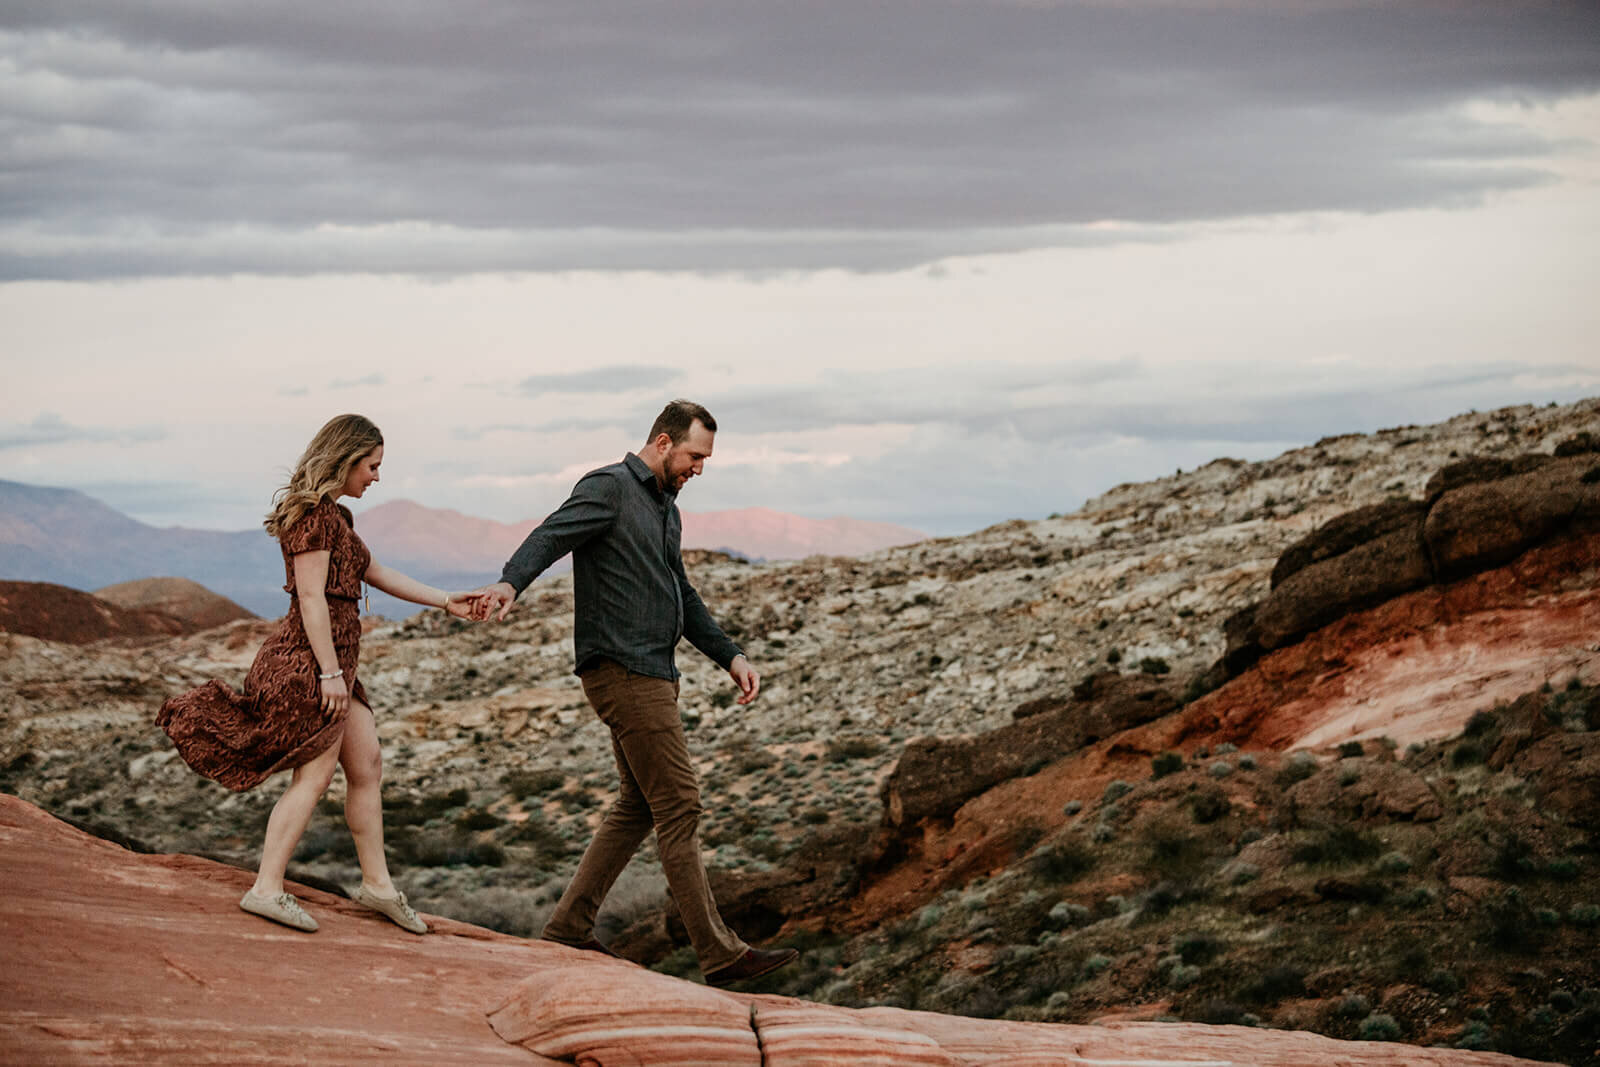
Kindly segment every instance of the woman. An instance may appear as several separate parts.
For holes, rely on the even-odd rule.
[[[157,719],[192,769],[236,791],[252,788],[277,771],[293,768],[292,780],[269,816],[257,878],[239,904],[244,911],[311,933],[319,925],[282,886],[287,864],[337,766],[344,767],[347,789],[345,810],[363,877],[354,899],[417,935],[428,930],[391,881],[384,854],[380,792],[381,756],[373,715],[357,672],[360,631],[359,602],[362,581],[401,599],[442,608],[461,618],[472,618],[478,594],[448,594],[375,562],[354,530],[351,512],[336,502],[342,497],[360,498],[378,480],[384,445],[378,428],[365,417],[351,414],[334,417],[312,439],[263,524],[280,543],[291,601],[282,623],[257,654],[239,694],[217,680],[164,702]]]

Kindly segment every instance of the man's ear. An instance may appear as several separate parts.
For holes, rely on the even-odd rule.
[[[650,443],[650,447],[663,455],[670,451],[672,444],[670,434],[663,432],[657,435]]]

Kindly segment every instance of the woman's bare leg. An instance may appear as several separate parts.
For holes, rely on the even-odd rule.
[[[353,699],[338,757],[346,778],[346,820],[353,837],[362,874],[362,885],[381,897],[392,897],[395,891],[385,857],[381,799],[382,756],[371,708]]]
[[[294,769],[290,785],[275,804],[269,817],[257,877],[251,891],[258,897],[271,898],[282,892],[285,870],[295,848],[308,825],[316,804],[328,787],[337,764],[342,744],[336,743],[307,763]]]

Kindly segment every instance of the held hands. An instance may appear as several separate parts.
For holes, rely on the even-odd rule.
[[[742,693],[737,702],[741,705],[748,705],[758,697],[760,686],[760,676],[745,656],[741,654],[732,661],[728,672]]]
[[[481,591],[449,593],[445,610],[454,617],[466,620],[479,621],[487,617],[487,608],[483,602],[483,595]]]
[[[474,597],[482,613],[474,617],[481,620],[492,616],[498,621],[505,621],[517,597],[516,590],[507,582],[498,582],[491,585],[485,586],[464,595]]]

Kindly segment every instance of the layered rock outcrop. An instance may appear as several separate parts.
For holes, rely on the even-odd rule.
[[[903,1065],[1058,1065],[1135,1062],[1155,1067],[1322,1067],[1326,1064],[1507,1065],[1532,1062],[1496,1054],[1336,1041],[1308,1033],[1191,1024],[1047,1025],[968,1019],[888,1008],[854,1010],[720,991],[555,945],[522,940],[430,916],[431,935],[413,938],[349,901],[298,886],[296,890],[324,924],[316,935],[303,935],[243,915],[235,904],[250,875],[193,857],[138,855],[80,833],[17,799],[0,795],[0,930],[7,961],[0,973],[0,1055],[9,1062],[95,1062],[280,1063],[287,1057],[314,1061],[622,1065],[790,1065],[832,1063]]]
[[[1568,531],[1600,527],[1600,454],[1579,450],[1588,447],[1587,438],[1572,438],[1561,447],[1562,455],[1529,455],[1512,458],[1471,458],[1444,467],[1426,484],[1424,501],[1387,501],[1338,516],[1284,552],[1273,569],[1269,597],[1232,621],[1226,662],[1232,674],[1242,670],[1260,651],[1277,649],[1349,613],[1438,582],[1448,582],[1505,563],[1535,545]]]
[[[903,827],[928,818],[948,818],[968,799],[1003,781],[1050,762],[1115,733],[1170,713],[1180,703],[1172,693],[1147,677],[1106,672],[1089,677],[1073,690],[1070,698],[1030,702],[1025,715],[1013,723],[978,736],[923,738],[912,740],[881,789],[886,821],[890,826]]]

